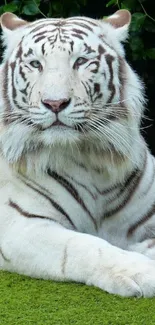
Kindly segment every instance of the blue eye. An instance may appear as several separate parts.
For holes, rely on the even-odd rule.
[[[89,60],[87,58],[83,57],[79,57],[75,62],[73,67],[74,69],[79,67],[79,66],[84,64]]]
[[[76,61],[76,64],[81,65],[87,62],[87,59],[83,57],[79,57]]]
[[[42,66],[40,62],[38,60],[34,60],[30,62],[30,64],[32,67],[37,69],[41,71],[42,70]]]

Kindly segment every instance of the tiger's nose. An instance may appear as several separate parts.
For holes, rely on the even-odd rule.
[[[66,108],[70,103],[71,99],[63,98],[64,99],[54,100],[46,99],[42,100],[42,102],[46,108],[51,110],[52,112],[57,113],[58,113]]]

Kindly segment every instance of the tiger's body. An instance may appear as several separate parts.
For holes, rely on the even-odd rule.
[[[130,14],[122,9],[102,23],[85,17],[78,17],[66,19],[44,19],[32,23],[28,23],[9,13],[4,14],[1,19],[6,47],[3,63],[0,68],[0,107],[1,111],[0,140],[1,153],[0,162],[0,268],[6,270],[46,279],[77,281],[96,286],[111,293],[115,293],[125,296],[155,296],[155,179],[155,160],[151,155],[140,133],[140,121],[143,111],[144,102],[142,85],[137,76],[126,62],[121,42],[126,38],[127,28],[130,22]]]

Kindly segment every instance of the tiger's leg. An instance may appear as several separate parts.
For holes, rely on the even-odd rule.
[[[33,277],[66,281],[64,280],[82,282],[87,284],[96,286],[110,293],[119,294],[123,296],[144,296],[149,297],[155,295],[155,261],[135,252],[131,252],[120,249],[97,237],[69,230],[52,221],[30,218],[21,218],[8,227],[6,232],[0,240],[0,263],[1,269],[21,273]]]

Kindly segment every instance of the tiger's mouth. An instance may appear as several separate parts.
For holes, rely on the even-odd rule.
[[[71,127],[58,120],[56,120],[51,126],[51,127],[55,126],[68,127],[70,128]]]
[[[64,123],[57,119],[56,121],[52,123],[48,126],[47,127],[39,126],[39,130],[41,131],[45,131],[49,129],[51,129],[55,127],[57,127],[58,130],[64,129],[68,129],[77,131],[81,133],[83,133],[83,125],[82,123],[78,123],[71,126]]]
[[[57,119],[56,121],[52,123],[48,126],[46,127],[41,126],[38,128],[42,131],[46,131],[48,129],[55,127],[64,128],[68,128],[73,129],[73,127],[66,124]]]
[[[22,121],[26,123],[22,123],[24,124],[35,127],[36,131],[43,132],[47,130],[54,129],[57,131],[65,130],[64,131],[68,129],[69,130],[75,131],[82,134],[82,133],[86,133],[86,129],[85,128],[86,122],[79,123],[75,123],[71,125],[69,125],[61,121],[57,118],[54,122],[52,122],[48,125],[44,126],[43,124],[39,123],[35,123],[35,121],[30,121],[32,120],[27,121],[27,119],[23,119]]]

